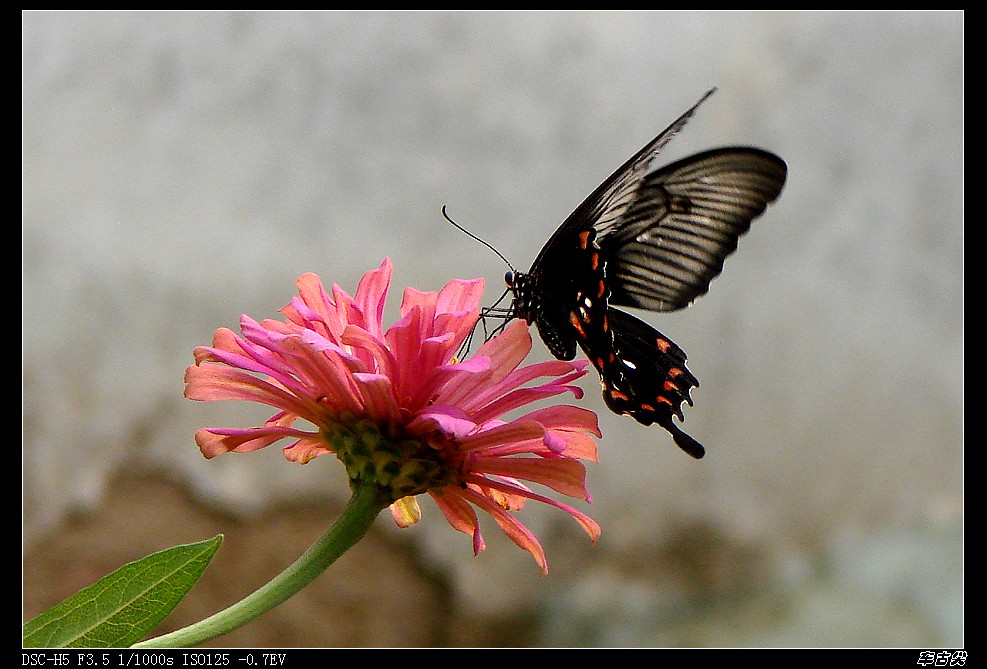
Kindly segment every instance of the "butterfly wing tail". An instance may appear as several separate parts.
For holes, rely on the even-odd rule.
[[[679,428],[672,419],[671,414],[667,412],[658,416],[657,422],[671,434],[676,445],[693,458],[700,459],[705,455],[705,449],[702,444]]]

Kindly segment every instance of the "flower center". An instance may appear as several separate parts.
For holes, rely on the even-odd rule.
[[[392,501],[426,492],[430,488],[452,484],[456,482],[455,473],[441,461],[440,452],[421,439],[412,437],[394,438],[383,435],[378,425],[370,420],[362,419],[336,423],[321,429],[322,436],[330,445],[346,469],[351,482],[357,480],[375,483],[387,492]]]

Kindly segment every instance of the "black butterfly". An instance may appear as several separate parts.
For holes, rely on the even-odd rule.
[[[727,147],[702,152],[649,172],[651,160],[716,89],[712,90],[616,171],[571,214],[549,239],[527,273],[512,271],[505,277],[514,300],[506,318],[518,317],[535,324],[548,349],[557,359],[573,359],[578,343],[600,374],[604,400],[613,413],[630,415],[644,425],[659,424],[671,434],[676,444],[692,457],[702,458],[705,448],[673,423],[672,416],[684,421],[682,402],[693,404],[690,392],[699,382],[686,367],[686,353],[650,325],[612,306],[619,305],[660,312],[682,309],[705,292],[752,223],[779,194],[786,180],[787,166],[779,157],[757,148]]]

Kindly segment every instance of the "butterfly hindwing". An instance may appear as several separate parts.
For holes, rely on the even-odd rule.
[[[600,373],[604,399],[609,409],[617,414],[628,415],[644,425],[659,424],[671,433],[676,444],[693,457],[700,458],[706,453],[702,445],[675,425],[672,418],[684,419],[681,407],[683,403],[693,404],[690,391],[700,383],[687,368],[685,352],[652,326],[629,314],[611,307],[608,311],[608,318],[613,337],[611,356],[603,366],[596,365]]]

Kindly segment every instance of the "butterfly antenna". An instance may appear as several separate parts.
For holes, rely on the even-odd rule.
[[[458,359],[462,359],[469,353],[476,328],[482,325],[484,336],[484,343],[502,331],[515,316],[513,303],[507,307],[499,306],[511,292],[509,287],[492,306],[481,308],[477,322],[461,346],[457,354]],[[512,273],[517,272],[512,264],[494,246],[463,227],[451,218],[447,212],[447,205],[442,205],[441,212],[444,218],[452,225],[472,239],[482,244],[495,253],[510,269]],[[487,322],[488,318],[501,320],[501,324],[492,330],[488,329]]]
[[[516,271],[512,264],[492,245],[466,229],[455,221],[448,215],[446,205],[442,205],[441,212],[443,216],[449,223],[471,238],[479,242],[491,250],[500,258],[505,262],[512,272]]]

